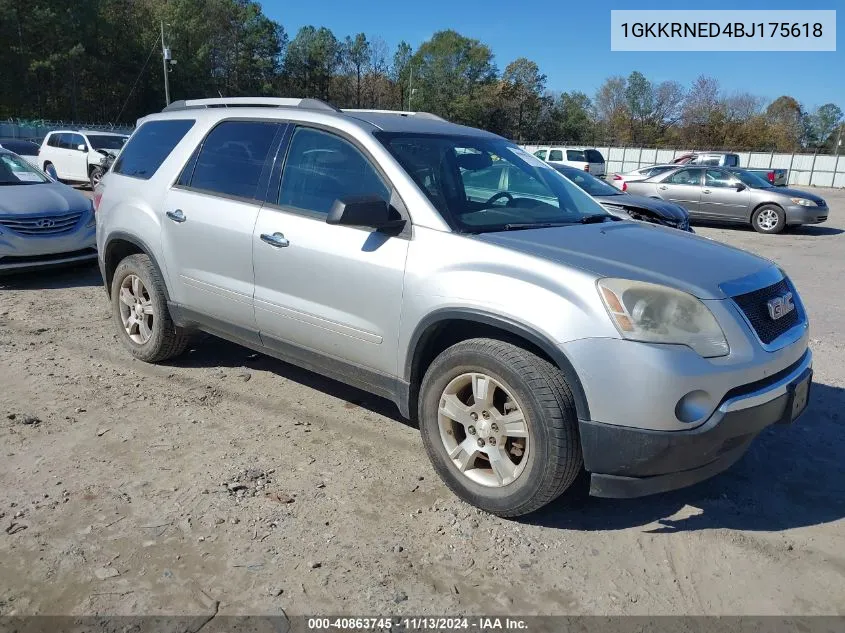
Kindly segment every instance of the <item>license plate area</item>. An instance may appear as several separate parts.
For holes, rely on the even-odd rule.
[[[788,424],[794,422],[804,412],[808,405],[810,390],[812,379],[812,371],[808,371],[788,387],[788,399],[782,422]]]

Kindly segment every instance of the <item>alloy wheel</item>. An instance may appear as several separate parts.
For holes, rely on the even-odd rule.
[[[155,314],[150,294],[138,275],[130,274],[123,279],[120,288],[119,303],[121,319],[125,330],[131,340],[140,345],[147,343],[151,337]]]
[[[438,413],[440,436],[449,458],[461,473],[475,483],[489,487],[502,487],[513,483],[523,472],[528,461],[530,445],[530,429],[522,407],[508,386],[486,374],[474,372],[461,374],[449,382],[441,395]]]
[[[770,231],[777,227],[779,220],[777,212],[772,209],[764,209],[758,214],[757,221],[759,227],[767,231]]]

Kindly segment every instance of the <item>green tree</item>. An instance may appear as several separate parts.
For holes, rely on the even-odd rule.
[[[766,109],[766,117],[768,121],[771,142],[777,151],[794,151],[800,148],[807,135],[807,120],[805,112],[799,102],[791,96],[784,95],[774,100]]]
[[[413,54],[411,46],[403,40],[398,45],[393,57],[392,65],[390,71],[390,77],[392,81],[397,88],[398,96],[398,104],[394,104],[394,107],[399,110],[404,110],[406,105],[406,93],[409,77],[410,65]]]
[[[485,119],[483,101],[479,97],[486,94],[484,88],[489,86],[497,77],[491,49],[477,40],[465,37],[452,30],[436,32],[431,39],[423,43],[413,57],[414,81],[413,109],[430,111],[454,121],[471,125]]]
[[[810,117],[811,133],[812,143],[818,147],[835,144],[837,134],[843,118],[843,112],[841,108],[835,104],[828,103],[818,107]]]
[[[521,142],[525,139],[525,132],[534,128],[540,113],[541,103],[541,97],[545,89],[546,76],[540,73],[538,65],[527,58],[521,57],[512,62],[506,67],[502,77],[503,87],[503,97],[512,113],[512,121],[511,128],[513,138]]]
[[[365,68],[369,61],[370,53],[370,45],[364,33],[359,33],[353,38],[347,36],[344,47],[346,56],[354,70],[356,77],[356,95],[355,104],[357,108],[361,108],[361,96],[362,76]]]

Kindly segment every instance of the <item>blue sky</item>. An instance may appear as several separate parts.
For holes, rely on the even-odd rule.
[[[640,70],[653,82],[674,79],[688,86],[700,73],[717,77],[726,93],[748,91],[771,100],[785,93],[794,96],[809,110],[830,101],[845,109],[845,45],[843,41],[845,5],[841,0],[810,0],[801,3],[778,0],[710,0],[706,3],[680,1],[559,0],[532,2],[514,0],[425,0],[407,3],[387,0],[313,0],[309,2],[282,0],[262,0],[265,13],[283,25],[291,38],[302,25],[328,26],[339,38],[359,32],[385,39],[392,52],[398,42],[406,39],[414,48],[437,31],[450,28],[490,45],[500,70],[517,57],[524,56],[537,62],[547,77],[547,88],[556,91],[580,90],[592,96],[605,77]],[[658,53],[654,52],[610,52],[610,9],[686,9],[837,9],[837,52]]]

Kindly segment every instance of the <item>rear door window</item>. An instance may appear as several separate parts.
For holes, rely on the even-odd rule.
[[[697,186],[701,184],[701,169],[682,169],[666,178],[664,182],[669,184],[673,184]]]
[[[548,161],[563,161],[563,154],[562,150],[550,150]]]
[[[584,151],[580,150],[567,150],[567,160],[575,162],[589,162],[586,157]]]
[[[49,136],[47,143],[48,146],[57,148],[61,147],[61,134],[54,133]]]
[[[729,154],[725,156],[725,166],[732,167],[738,167],[739,163],[739,157],[734,154]]]
[[[150,179],[179,142],[194,125],[194,120],[172,120],[147,121],[138,129],[125,146],[114,166],[113,171],[120,174],[146,180]]]
[[[224,121],[216,126],[206,137],[198,154],[190,183],[191,188],[232,196],[252,199],[256,197],[258,185],[267,157],[280,124],[272,122],[244,121]]]

